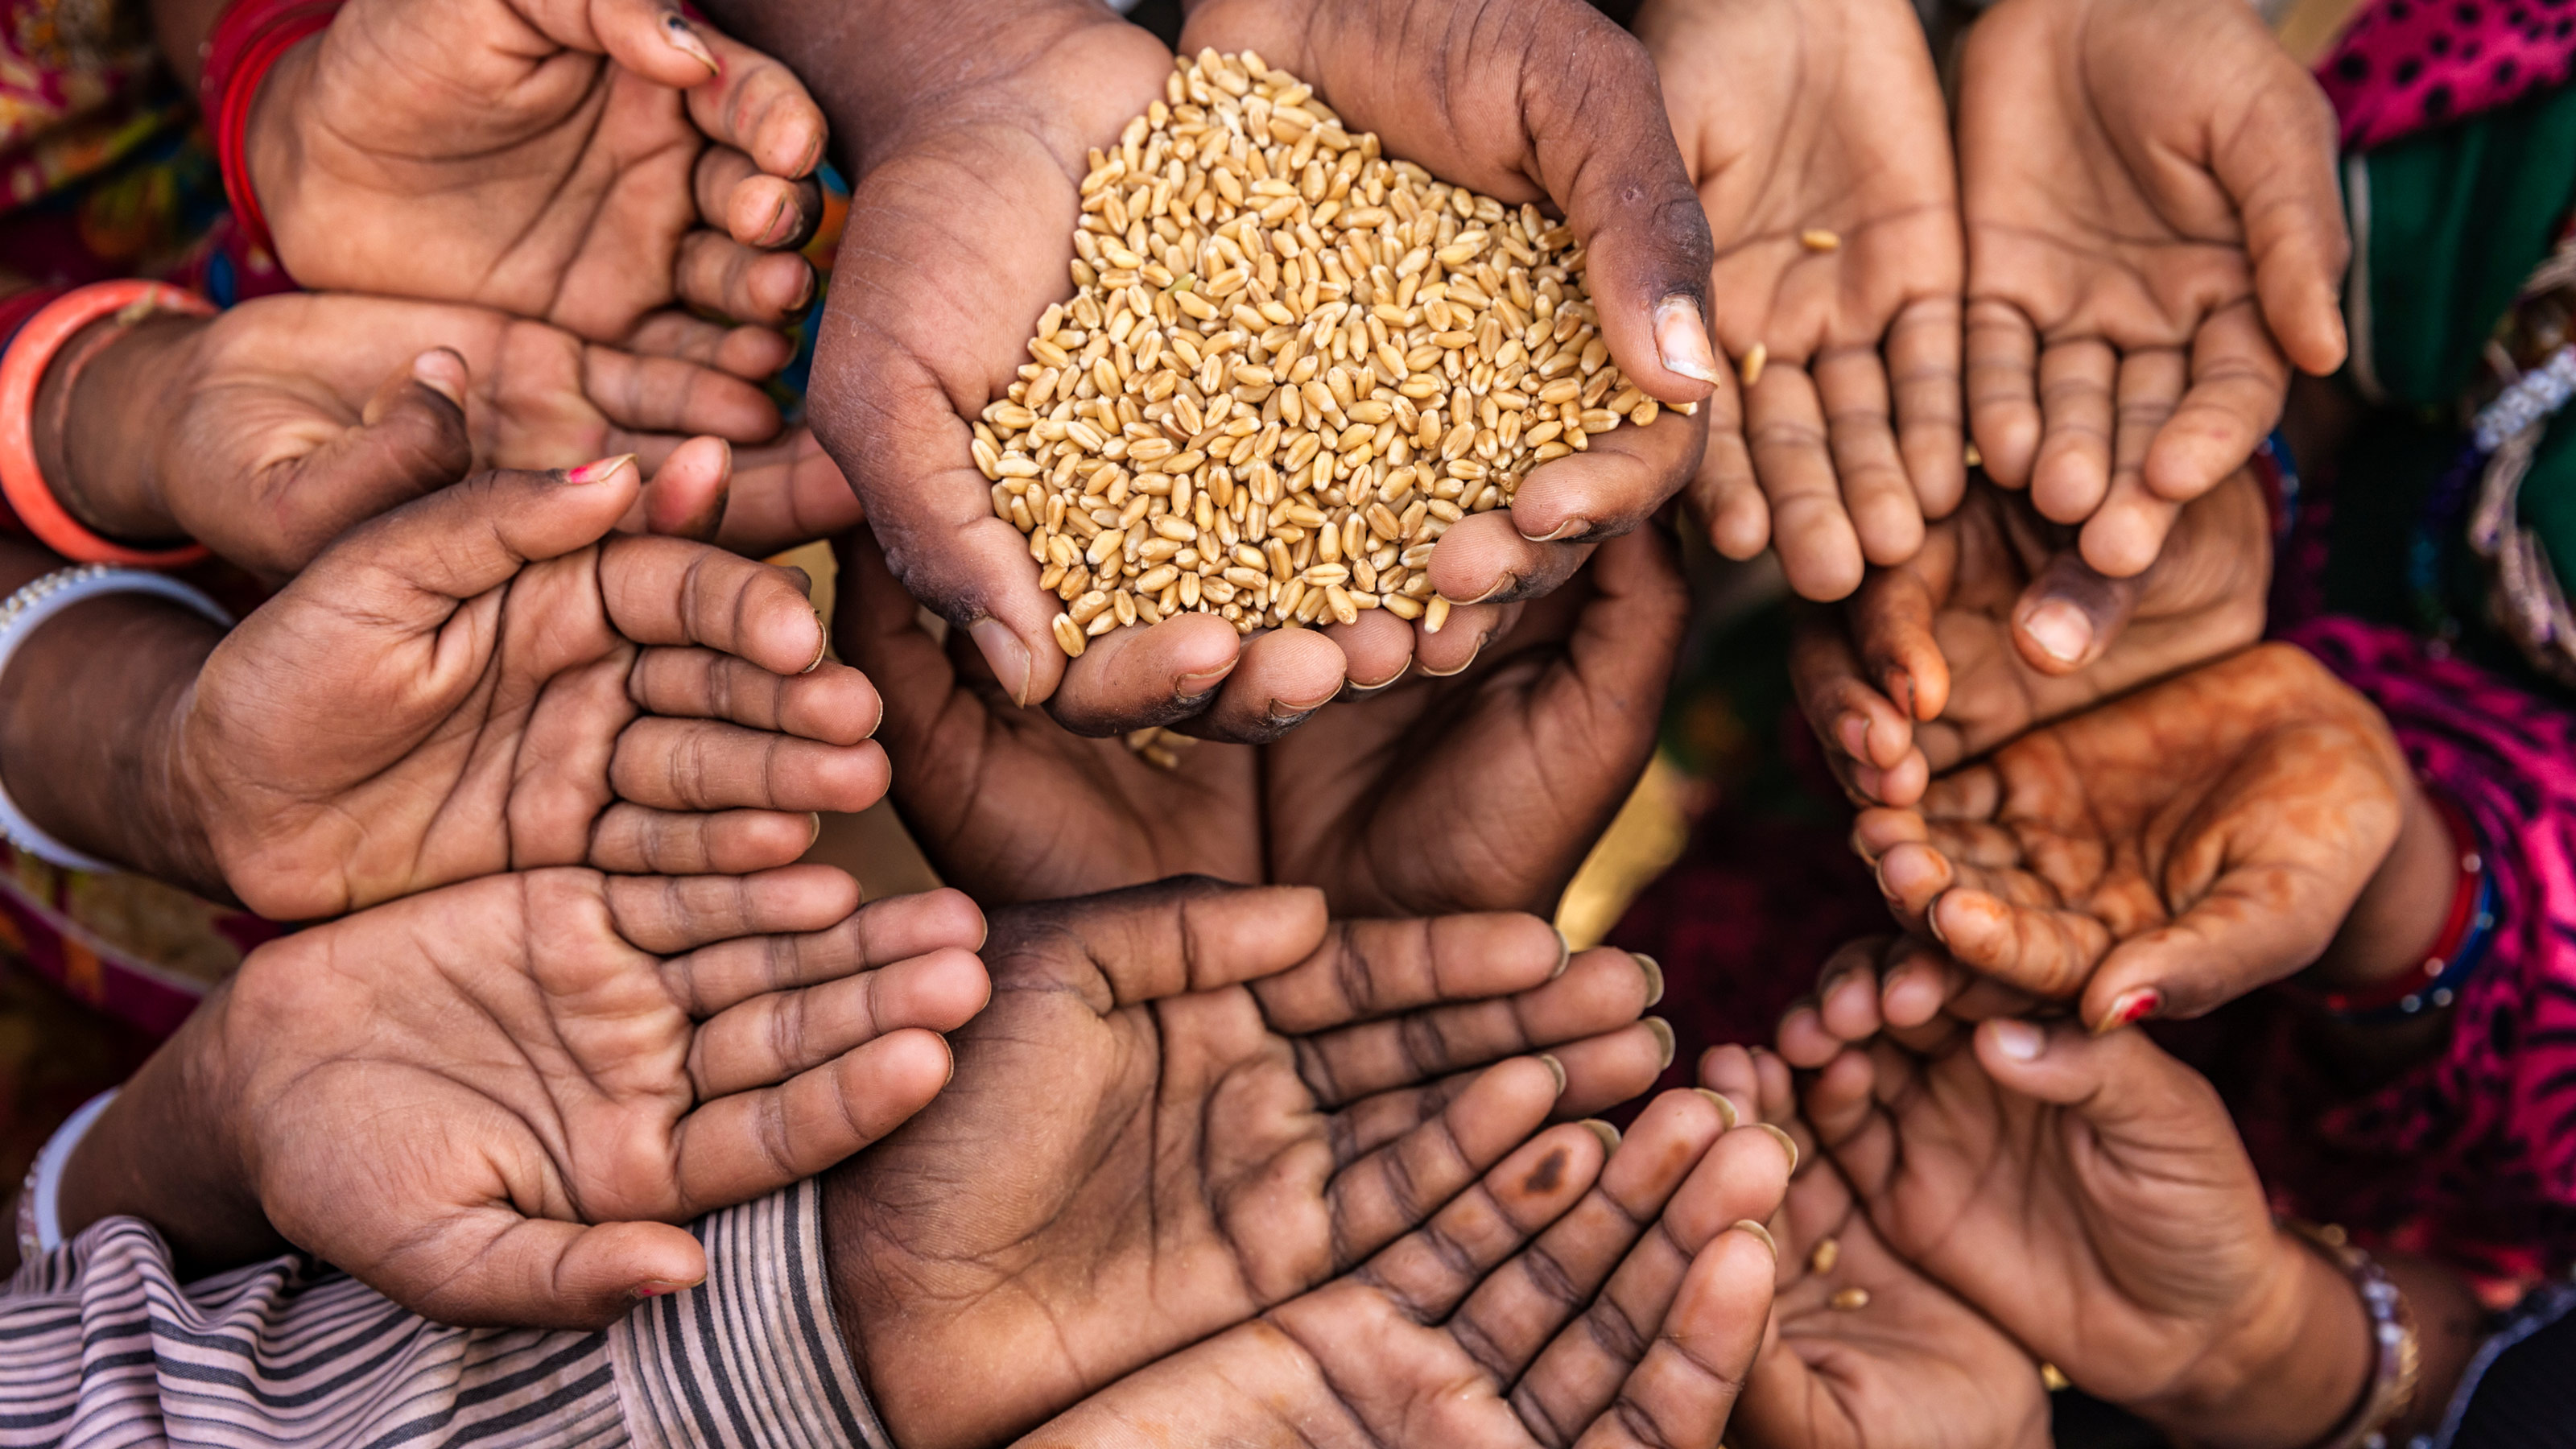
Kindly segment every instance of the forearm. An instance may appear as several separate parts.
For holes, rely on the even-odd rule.
[[[196,674],[222,635],[212,623],[163,598],[112,593],[82,602],[36,627],[0,676],[0,782],[29,822],[75,850],[119,863],[216,900],[229,895],[174,770],[176,734]],[[61,560],[28,544],[0,542],[0,591],[11,592],[58,566]]]
[[[2409,778],[2400,833],[2309,978],[2320,989],[2342,992],[2365,991],[2404,972],[2419,970],[2442,930],[2460,879],[2460,860],[2447,822],[2422,786]]]
[[[2190,1449],[2304,1449],[2325,1439],[2358,1406],[2375,1358],[2372,1328],[2356,1288],[2340,1269],[2286,1228],[2274,1231],[2277,1269],[2230,1332],[2211,1344],[2185,1383],[2158,1401],[2127,1406]]]

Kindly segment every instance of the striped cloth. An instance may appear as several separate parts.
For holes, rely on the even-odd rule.
[[[447,1328],[405,1311],[347,1276],[295,1254],[182,1285],[156,1230],[134,1218],[106,1219],[54,1253],[23,1266],[0,1296],[0,1446],[406,1446],[476,1445],[480,1449],[736,1449],[855,1445],[890,1449],[833,1322],[820,1240],[820,1189],[811,1182],[698,1222],[710,1273],[702,1287],[651,1301],[602,1333]]]

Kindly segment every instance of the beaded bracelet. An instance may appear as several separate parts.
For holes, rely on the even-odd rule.
[[[92,564],[57,570],[27,584],[0,604],[0,680],[25,640],[45,622],[78,603],[107,594],[137,593],[164,597],[183,604],[223,628],[233,624],[229,614],[203,592],[162,574]],[[119,867],[66,846],[30,822],[17,807],[0,778],[0,834],[21,850],[66,869],[98,873],[115,872]]]
[[[2318,1449],[2388,1449],[2387,1429],[2411,1408],[2420,1376],[2420,1347],[2413,1315],[2401,1292],[2371,1256],[2350,1242],[2341,1228],[2284,1219],[2284,1225],[2328,1259],[2355,1286],[2369,1324],[2374,1354],[2372,1371],[2356,1408],[2322,1441]]]
[[[206,44],[206,62],[200,80],[201,108],[213,135],[224,189],[236,223],[246,242],[275,256],[276,249],[247,168],[247,131],[258,89],[276,63],[298,43],[330,26],[343,0],[235,0],[220,15]]]
[[[77,521],[60,503],[45,479],[35,448],[35,403],[45,376],[67,343],[93,323],[108,317],[124,328],[159,310],[203,317],[215,310],[204,298],[157,282],[121,280],[82,286],[52,300],[25,321],[0,356],[0,491],[22,524],[53,551],[77,562],[125,564],[140,567],[178,567],[204,559],[208,551],[198,544],[163,550],[136,550],[101,537]],[[65,362],[72,379],[105,344],[95,341]],[[72,389],[67,384],[59,392],[66,406]]]
[[[2442,929],[2423,962],[2391,979],[2359,991],[2322,994],[2320,1003],[2328,1010],[2357,1023],[2382,1026],[2450,1006],[2488,951],[2496,921],[2498,887],[2475,825],[2450,797],[2427,784],[2426,794],[2449,831],[2458,864],[2458,877]]]
[[[120,1090],[113,1087],[84,1103],[44,1142],[22,1186],[16,1210],[16,1238],[22,1264],[60,1247],[63,1241],[59,1203],[61,1182],[72,1152]]]

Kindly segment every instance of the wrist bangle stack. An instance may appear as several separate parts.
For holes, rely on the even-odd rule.
[[[2360,1297],[2371,1336],[2374,1356],[2371,1372],[2356,1408],[2322,1441],[2318,1449],[2389,1449],[2388,1429],[2412,1408],[2420,1372],[2420,1351],[2415,1322],[2403,1295],[2370,1255],[2351,1243],[2340,1228],[2285,1220],[2284,1225],[2324,1256],[2352,1283]]]
[[[29,583],[0,604],[0,681],[17,651],[37,628],[64,610],[91,598],[117,593],[137,593],[164,597],[182,604],[222,627],[229,628],[233,621],[224,609],[200,590],[161,574],[92,564],[59,570]],[[28,821],[5,790],[5,780],[0,778],[0,833],[15,847],[62,868],[99,873],[115,872],[119,867],[68,847]]]
[[[2427,786],[2427,796],[2443,819],[2453,843],[2459,872],[2443,928],[2423,962],[2387,981],[2356,992],[2322,994],[2322,1006],[2351,1022],[2381,1026],[2449,1007],[2488,951],[2496,921],[2498,889],[2479,835],[2466,814],[2447,794]]]
[[[66,512],[47,484],[35,448],[35,404],[45,375],[69,341],[97,320],[113,318],[119,327],[129,326],[158,310],[202,317],[215,309],[201,297],[161,283],[129,280],[91,284],[52,299],[25,321],[0,357],[0,493],[28,530],[55,552],[79,562],[124,564],[140,567],[180,567],[205,558],[208,551],[198,545],[153,551],[128,548],[97,535]],[[68,361],[75,373],[99,350],[92,346]]]
[[[43,1145],[23,1184],[16,1212],[17,1243],[22,1264],[60,1247],[63,1241],[59,1204],[61,1181],[73,1150],[119,1092],[113,1088],[89,1100],[72,1114]]]
[[[258,89],[276,62],[301,41],[329,27],[342,0],[233,0],[218,18],[206,46],[206,63],[200,79],[201,106],[216,148],[224,188],[236,223],[248,243],[275,256],[276,249],[247,168],[247,130]]]

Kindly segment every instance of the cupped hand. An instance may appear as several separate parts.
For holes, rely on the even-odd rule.
[[[296,294],[249,301],[206,320],[157,319],[110,343],[74,384],[59,434],[48,434],[48,473],[64,506],[97,532],[124,539],[194,538],[222,557],[269,577],[289,577],[349,527],[481,468],[551,469],[628,451],[667,456],[691,433],[756,444],[778,433],[778,411],[758,387],[719,371],[675,359],[642,357],[484,308],[339,295]]]
[[[996,986],[993,1004],[955,1037],[957,1075],[934,1108],[826,1180],[825,1214],[842,1323],[878,1411],[899,1442],[928,1446],[987,1443],[1032,1426],[1140,1367],[1347,1272],[1462,1192],[1554,1115],[1580,1116],[1642,1091],[1661,1069],[1666,1048],[1642,1022],[1648,984],[1626,953],[1604,950],[1569,958],[1546,923],[1513,915],[1330,924],[1316,892],[1182,879],[1115,894],[1000,911],[983,954]]]
[[[1801,1059],[1821,1071],[1804,1093],[1805,1114],[1880,1238],[2088,1392],[2138,1412],[2193,1443],[2294,1446],[2321,1441],[2359,1399],[2372,1349],[2358,1298],[2339,1270],[2274,1223],[2262,1188],[2214,1088],[2136,1031],[2096,1037],[2071,1021],[2045,1027],[2006,1017],[1971,1026],[1944,1016],[1917,1028],[1861,1036],[1842,1049]]]
[[[1967,374],[1970,424],[1987,468],[2006,485],[2029,488],[2042,515],[2082,527],[2083,559],[2111,577],[2135,576],[2153,561],[2178,508],[2240,468],[2282,412],[2291,364],[2321,376],[2341,365],[2347,349],[2338,296],[2349,249],[2337,181],[2335,119],[2320,89],[2247,8],[2228,0],[2004,0],[1977,20],[1961,52],[1957,133],[1968,239]]]
[[[1722,1096],[1746,1122],[1767,1122],[1787,1133],[1798,1152],[1796,1168],[1780,1212],[1768,1224],[1779,1249],[1779,1277],[1771,1331],[1730,1424],[1730,1443],[1750,1449],[2038,1449],[2049,1444],[2049,1409],[2037,1364],[1994,1324],[1890,1250],[1855,1203],[1851,1189],[1831,1161],[1818,1156],[1813,1131],[1798,1117],[1795,1087],[1787,1064],[1777,1055],[1729,1045],[1713,1049],[1699,1062],[1699,1085]]]
[[[1857,596],[1838,611],[1812,613],[1797,628],[1790,657],[1794,688],[1831,765],[1850,792],[1866,802],[1901,807],[1917,804],[1930,777],[2049,721],[2254,642],[2264,625],[2271,553],[2268,513],[2259,483],[2242,470],[2182,509],[2154,564],[2131,579],[2106,578],[2076,554],[2070,529],[2040,519],[2027,497],[1978,481],[1957,514],[1933,526],[1921,554],[1903,565],[1872,573]]]
[[[813,810],[859,810],[883,795],[888,767],[871,734],[879,706],[858,671],[823,659],[824,635],[798,576],[696,542],[605,534],[634,504],[639,486],[632,463],[617,459],[564,474],[487,473],[414,502],[355,529],[225,637],[172,712],[167,750],[209,876],[258,913],[287,921],[337,914],[418,890],[508,869],[579,863],[610,871],[741,873],[794,861],[813,839]]]
[[[1512,908],[1546,914],[1646,764],[1686,618],[1687,598],[1667,540],[1645,529],[1605,545],[1573,584],[1532,605],[1462,609],[1410,674],[1401,621],[1370,617],[1342,632],[1352,658],[1384,656],[1399,679],[1314,713],[1282,711],[1301,727],[1267,747],[1183,742],[1167,770],[1117,742],[1076,737],[1042,712],[1015,708],[967,648],[935,642],[864,536],[845,546],[836,637],[848,659],[886,684],[887,714],[880,736],[896,766],[896,803],[943,878],[989,902],[1029,900],[1136,884],[1186,870],[1238,881],[1319,886],[1336,913],[1409,915]]]
[[[892,1130],[940,1091],[951,1063],[941,1039],[985,1002],[980,913],[955,891],[858,905],[855,881],[826,867],[802,866],[744,878],[648,878],[556,868],[454,885],[289,936],[260,949],[124,1092],[81,1157],[66,1205],[122,1210],[121,1186],[153,1197],[149,1179],[210,1153],[224,1159],[219,1190],[153,1214],[201,1267],[262,1253],[272,1231],[425,1316],[448,1323],[597,1327],[645,1297],[703,1280],[705,1251],[681,1223],[822,1171]],[[181,1122],[197,1130],[142,1153],[153,1127]],[[210,1209],[239,1200],[231,1223]]]
[[[1861,583],[1864,565],[1906,561],[1922,545],[1925,522],[1957,507],[1965,479],[1960,387],[1964,245],[1946,107],[1915,9],[1903,0],[1655,0],[1639,8],[1634,25],[1655,59],[1674,127],[1716,242],[1715,334],[1730,356],[1765,359],[1739,394],[1735,379],[1720,380],[1708,446],[1690,496],[1719,551],[1743,559],[1774,543],[1792,588],[1809,599],[1841,599]]]
[[[1557,1127],[1529,1142],[1417,1230],[1391,1242],[1345,1276],[1123,1379],[1022,1441],[1030,1446],[1126,1445],[1145,1440],[1197,1443],[1297,1443],[1323,1449],[1529,1449],[1573,1443],[1716,1449],[1770,1309],[1773,1250],[1759,1223],[1778,1204],[1788,1165],[1777,1141],[1750,1129],[1729,1131],[1705,1097],[1677,1091],[1652,1102],[1606,1160],[1578,1128]]]
[[[827,137],[821,112],[787,68],[652,0],[349,0],[325,31],[281,57],[259,92],[246,145],[250,175],[285,269],[306,287],[470,303],[552,323],[590,340],[702,361],[749,378],[784,367],[793,349],[773,328],[811,300],[813,269],[786,248],[809,237],[821,214],[814,180]],[[747,325],[730,327],[691,315],[691,308]]]

